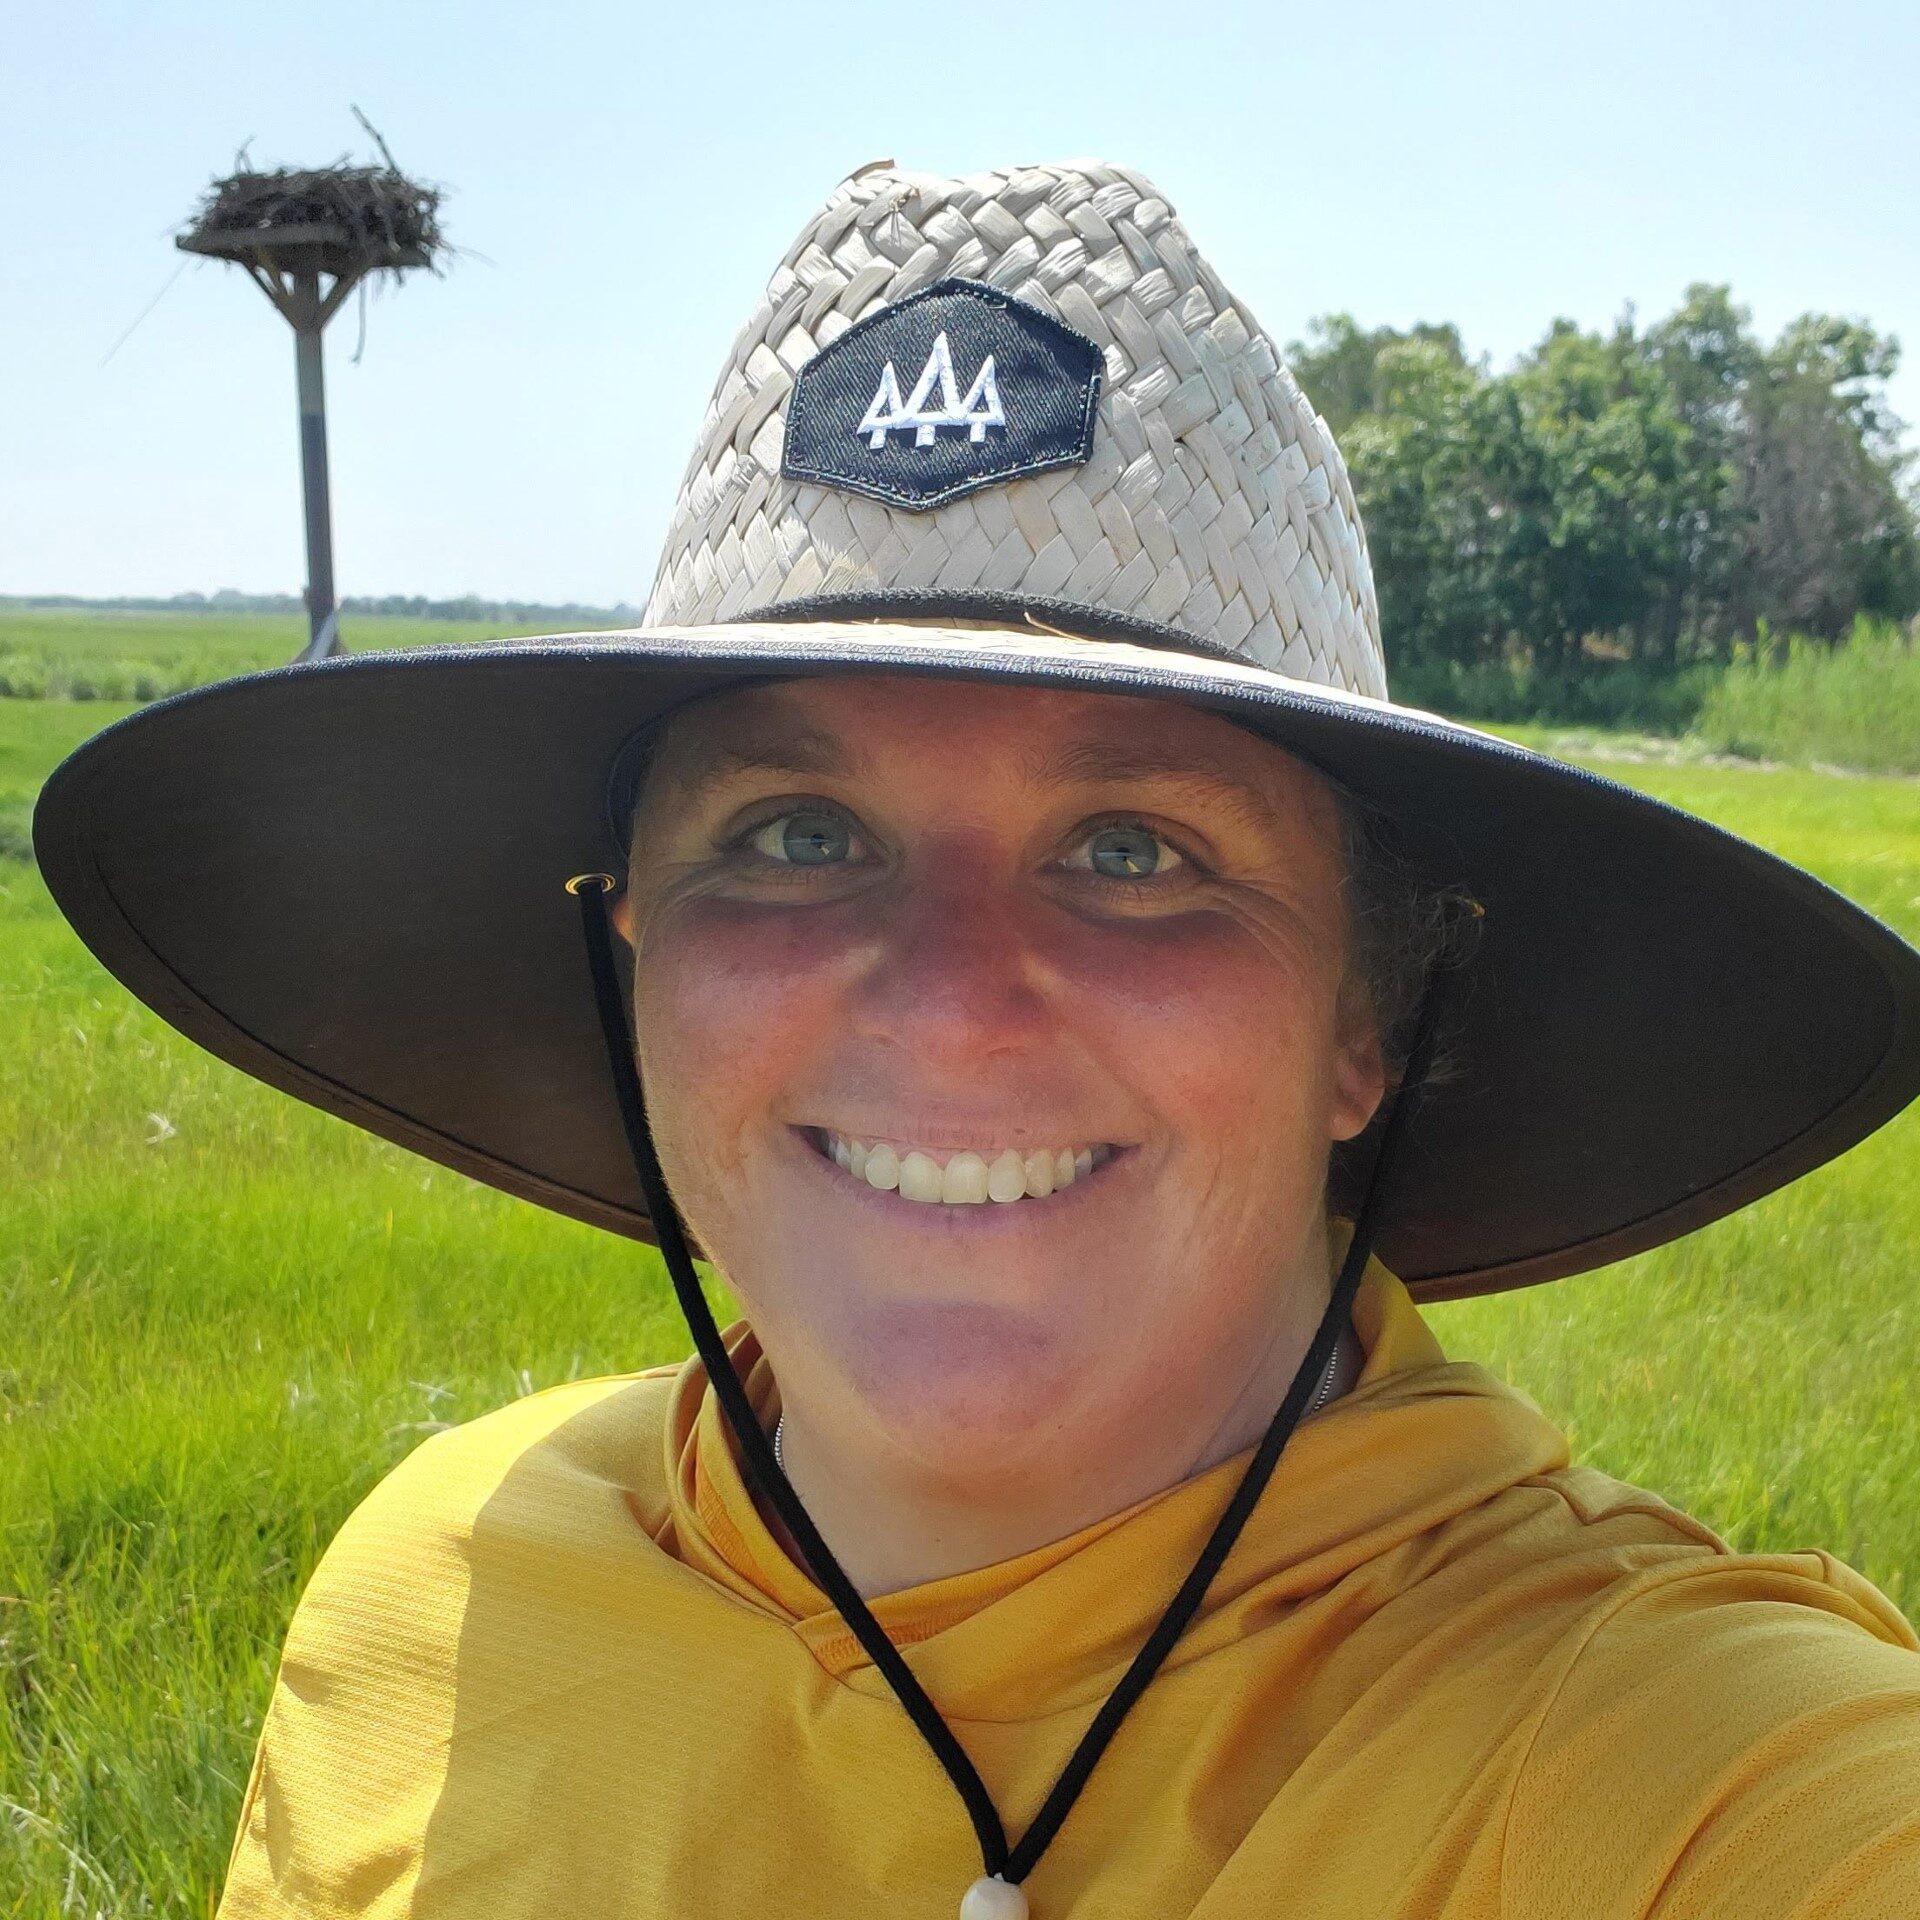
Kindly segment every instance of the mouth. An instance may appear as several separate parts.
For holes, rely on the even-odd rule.
[[[1012,1204],[1049,1197],[1095,1176],[1129,1149],[1106,1141],[1030,1149],[990,1144],[952,1151],[903,1141],[859,1138],[812,1126],[797,1129],[817,1155],[869,1189],[915,1204],[951,1207]]]

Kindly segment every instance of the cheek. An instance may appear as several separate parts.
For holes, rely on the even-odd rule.
[[[693,1174],[737,1170],[745,1135],[832,1040],[831,1010],[845,975],[849,941],[831,913],[797,913],[693,900],[667,908],[647,930],[635,971],[635,1025],[640,1038],[641,1071],[662,1153]]]
[[[1139,926],[1122,935],[1108,929],[1079,936],[1064,957],[1083,1030],[1113,1069],[1147,1093],[1178,1136],[1230,1159],[1252,1161],[1263,1156],[1256,1142],[1291,1141],[1310,1157],[1323,1150],[1335,1031],[1336,982],[1321,958],[1248,915],[1210,912]]]

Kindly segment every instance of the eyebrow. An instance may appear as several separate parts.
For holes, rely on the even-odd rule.
[[[821,729],[784,730],[734,741],[705,740],[692,750],[676,784],[682,792],[697,799],[733,778],[754,773],[818,777],[847,776],[856,764],[841,739]]]
[[[1077,783],[1115,785],[1153,783],[1217,801],[1258,831],[1271,832],[1284,827],[1281,810],[1270,793],[1235,775],[1201,765],[1182,754],[1160,750],[1149,742],[1120,742],[1096,739],[1020,757],[1015,767],[1024,783],[1034,788],[1061,787]],[[840,737],[821,728],[780,728],[730,741],[707,739],[692,750],[676,784],[680,792],[697,800],[742,774],[768,774],[786,777],[847,777],[858,771],[859,758]]]
[[[1035,785],[1156,783],[1220,801],[1248,824],[1261,831],[1274,831],[1284,825],[1281,810],[1270,793],[1236,775],[1197,764],[1183,754],[1162,751],[1149,742],[1124,743],[1092,739],[1023,764],[1022,775]]]

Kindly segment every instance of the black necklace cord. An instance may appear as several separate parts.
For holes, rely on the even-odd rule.
[[[1083,1735],[1018,1846],[1010,1851],[999,1815],[976,1768],[830,1551],[773,1454],[700,1289],[684,1227],[664,1183],[647,1124],[638,1068],[614,960],[605,900],[617,884],[609,875],[582,875],[567,883],[579,900],[594,992],[626,1136],[665,1265],[704,1366],[754,1481],[798,1543],[815,1577],[896,1696],[960,1795],[976,1832],[986,1874],[1017,1885],[1031,1873],[1123,1721],[1185,1630],[1241,1533],[1332,1355],[1369,1259],[1389,1174],[1430,1064],[1447,964],[1437,965],[1427,983],[1407,1064],[1394,1093],[1342,1266],[1321,1321],[1285,1397],[1200,1555],[1159,1621]]]
[[[1314,1336],[1286,1394],[1213,1531],[1176,1595],[1089,1727],[1012,1854],[1004,1877],[1018,1883],[1034,1869],[1131,1707],[1145,1691],[1193,1617],[1247,1523],[1332,1356],[1370,1257],[1388,1177],[1429,1067],[1435,1040],[1445,967],[1435,967],[1424,990],[1415,1037],[1380,1138],[1340,1272]]]
[[[593,986],[625,1132],[662,1257],[697,1350],[753,1478],[800,1547],[816,1579],[897,1697],[959,1794],[974,1827],[988,1876],[1004,1871],[1008,1855],[1005,1832],[990,1795],[976,1768],[826,1545],[773,1454],[701,1291],[681,1218],[665,1184],[648,1127],[635,1054],[615,965],[605,900],[615,885],[610,876],[586,875],[568,883],[579,899]]]

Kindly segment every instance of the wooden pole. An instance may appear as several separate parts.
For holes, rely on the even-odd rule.
[[[241,265],[295,333],[298,412],[307,570],[308,637],[295,661],[321,660],[345,652],[339,629],[333,561],[323,365],[323,331],[350,291],[371,271],[400,271],[432,265],[438,238],[428,230],[411,246],[359,233],[349,224],[326,219],[224,229],[205,222],[175,241],[183,250]],[[430,214],[437,195],[403,182]],[[221,192],[245,177],[237,174],[235,180],[215,184]]]
[[[306,595],[310,637],[298,660],[321,660],[341,651],[334,586],[322,349],[324,323],[317,272],[296,276],[295,344],[308,584]]]

